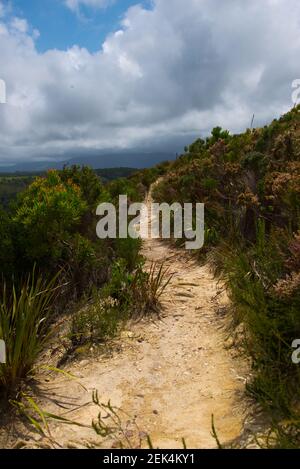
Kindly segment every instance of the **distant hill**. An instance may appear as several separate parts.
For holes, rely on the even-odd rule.
[[[169,152],[135,152],[115,152],[104,154],[80,156],[71,157],[62,161],[53,161],[25,162],[16,163],[14,166],[7,166],[0,167],[0,173],[31,172],[43,172],[50,168],[57,169],[61,169],[66,165],[86,165],[92,167],[93,169],[130,168],[135,168],[139,169],[148,168],[161,162],[168,160],[174,160],[176,157],[175,153]]]
[[[115,168],[99,169],[95,169],[96,174],[105,182],[109,182],[119,178],[126,178],[130,176],[138,171],[136,168],[126,168],[120,167],[122,168]]]

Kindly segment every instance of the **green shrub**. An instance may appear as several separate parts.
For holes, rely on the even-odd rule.
[[[34,273],[18,288],[13,287],[10,292],[4,283],[2,290],[0,309],[0,338],[5,342],[7,350],[7,363],[0,365],[0,390],[7,392],[14,390],[20,384],[21,380],[25,379],[31,372],[38,356],[46,344],[49,337],[49,316],[51,312],[51,305],[56,293],[55,285],[56,281],[56,277],[48,283]]]
[[[254,379],[248,385],[248,389],[262,405],[266,410],[270,411],[273,416],[277,414],[279,419],[283,415],[287,418],[296,417],[293,408],[300,384],[300,370],[292,362],[292,342],[295,338],[300,337],[300,318],[298,313],[300,305],[300,292],[291,298],[283,298],[280,288],[277,293],[274,287],[274,280],[284,273],[284,263],[277,245],[261,231],[256,244],[251,249],[237,246],[234,248],[227,245],[219,251],[224,274],[234,306],[237,322],[243,322],[246,326],[248,333],[246,344],[248,352],[252,358],[255,372]]]
[[[116,263],[113,268],[112,277],[106,288],[110,295],[118,300],[121,305],[125,305],[130,315],[138,317],[155,312],[159,312],[160,300],[173,276],[168,275],[168,270],[161,265],[154,263],[150,266],[149,272],[145,271],[142,262],[131,274],[126,271],[125,265],[122,261]]]
[[[80,188],[71,181],[63,182],[57,171],[50,171],[46,178],[37,178],[33,184],[22,194],[18,208],[13,220],[18,227],[19,233],[19,241],[25,257],[30,263],[57,262],[62,256],[64,248],[63,241],[69,234],[73,232],[80,223],[81,218],[87,208],[87,206],[82,197]]]
[[[72,167],[59,171],[49,171],[45,177],[38,177],[21,195],[10,220],[11,239],[15,261],[14,272],[16,278],[31,270],[34,264],[46,275],[53,275],[57,272],[58,268],[62,270],[63,283],[68,283],[68,288],[62,289],[65,299],[67,292],[70,302],[76,301],[84,294],[89,295],[92,285],[102,285],[107,277],[109,258],[108,242],[98,240],[96,236],[96,223],[95,208],[104,193],[103,187],[95,173],[89,168]],[[10,280],[6,274],[6,280]]]
[[[149,272],[144,271],[142,263],[137,267],[135,271],[130,273],[127,269],[125,261],[121,259],[113,263],[110,281],[99,291],[95,292],[89,305],[81,310],[73,316],[70,337],[74,347],[87,343],[99,343],[113,337],[118,331],[124,322],[131,318],[139,318],[145,315],[149,315],[154,312],[159,314],[160,304],[160,300],[171,279],[167,269],[160,265],[152,264]]]
[[[140,250],[142,245],[142,241],[140,238],[136,239],[129,237],[124,239],[118,238],[114,241],[114,250],[117,258],[122,259],[125,261],[127,269],[132,272],[137,266],[141,260]]]
[[[70,185],[70,181],[78,187],[80,187],[81,195],[84,200],[92,212],[97,206],[98,202],[100,199],[104,188],[99,178],[94,170],[86,166],[81,167],[79,166],[74,166],[70,167],[66,167],[61,171],[59,171],[59,175],[61,179],[64,184]]]
[[[0,258],[1,272],[4,277],[12,276],[14,271],[15,256],[15,252],[14,247],[12,236],[13,236],[12,229],[12,223],[8,213],[0,208]]]
[[[95,293],[92,302],[73,316],[71,330],[69,335],[72,342],[73,346],[78,346],[87,342],[89,343],[102,342],[113,337],[116,333],[120,325],[120,321],[125,319],[120,313],[118,301],[110,297],[104,297],[100,294]]]

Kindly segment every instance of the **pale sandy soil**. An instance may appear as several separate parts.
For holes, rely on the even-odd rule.
[[[93,405],[83,405],[91,402],[92,391],[97,389],[102,402],[110,401],[129,415],[128,420],[135,418],[142,435],[149,434],[156,448],[182,448],[182,438],[185,438],[188,448],[212,448],[217,445],[211,434],[211,417],[213,413],[219,438],[223,442],[230,442],[241,434],[248,404],[244,394],[247,367],[243,360],[224,347],[229,334],[227,327],[229,319],[227,312],[228,299],[223,287],[213,276],[208,266],[201,266],[182,250],[178,250],[158,240],[145,241],[143,251],[149,267],[151,261],[165,262],[173,276],[163,298],[161,318],[145,319],[138,323],[128,325],[109,356],[102,355],[71,363],[64,368],[79,378],[77,382],[54,373],[50,382],[41,382],[40,389],[48,396],[40,401],[44,409],[88,425],[97,417],[98,409]],[[52,437],[61,447],[82,447],[87,443],[98,444],[102,441],[91,429],[63,425],[53,421],[50,425]],[[28,446],[38,447],[47,444],[46,440],[30,432],[22,434],[22,440]],[[111,438],[101,444],[106,447],[114,444]]]

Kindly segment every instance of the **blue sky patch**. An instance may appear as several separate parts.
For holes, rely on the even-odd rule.
[[[64,0],[13,0],[11,14],[26,18],[31,28],[39,30],[40,36],[36,41],[36,46],[39,52],[44,52],[49,49],[57,49],[64,50],[75,45],[87,48],[91,53],[99,50],[103,42],[108,34],[118,29],[123,16],[130,7],[140,2],[145,7],[150,7],[151,1],[125,0],[116,0],[107,7],[100,9],[85,6],[81,6],[79,16],[75,11],[71,11],[65,4]]]

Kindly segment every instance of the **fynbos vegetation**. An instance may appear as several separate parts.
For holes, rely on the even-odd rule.
[[[300,443],[300,425],[299,402],[300,368],[292,362],[292,342],[300,336],[300,278],[299,273],[300,259],[300,110],[298,106],[290,112],[264,128],[247,131],[241,135],[232,135],[216,127],[209,138],[198,140],[185,149],[185,153],[172,164],[167,175],[155,189],[155,197],[158,201],[177,202],[204,202],[206,206],[206,250],[217,271],[226,281],[231,295],[236,323],[243,322],[246,326],[246,348],[252,359],[254,375],[252,382],[248,383],[248,390],[270,414],[272,421],[272,438],[268,438],[268,445],[278,447],[298,447]]]

